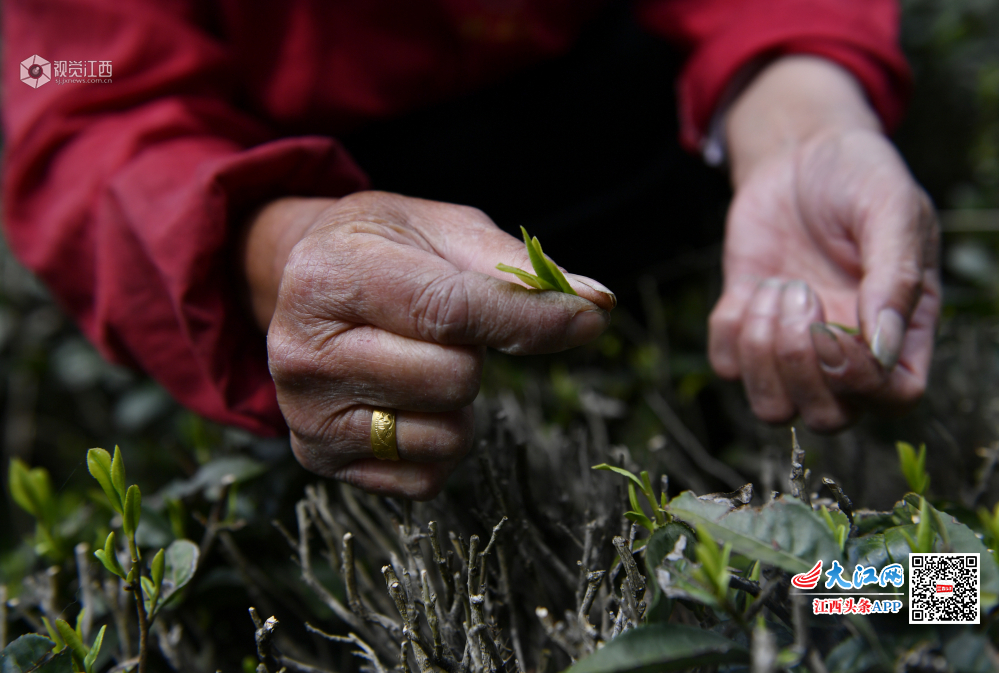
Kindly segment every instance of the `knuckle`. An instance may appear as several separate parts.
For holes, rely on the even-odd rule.
[[[412,299],[410,313],[414,331],[424,340],[447,344],[464,343],[469,339],[470,300],[467,287],[462,283],[458,274],[434,279],[420,288]]]

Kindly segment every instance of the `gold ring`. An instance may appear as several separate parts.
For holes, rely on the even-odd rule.
[[[372,450],[376,459],[396,461],[400,460],[397,446],[396,433],[396,423],[395,412],[390,410],[380,410],[373,410],[370,435]]]

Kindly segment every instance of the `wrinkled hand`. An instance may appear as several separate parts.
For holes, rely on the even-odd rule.
[[[924,393],[940,304],[937,226],[933,208],[892,145],[877,130],[853,129],[818,133],[804,142],[760,161],[741,177],[728,218],[723,263],[724,291],[710,318],[709,356],[715,369],[723,377],[742,379],[755,415],[768,422],[785,422],[799,414],[812,429],[830,431],[841,428],[865,408],[904,409]],[[856,337],[829,322],[860,328]]]
[[[498,261],[531,270],[524,244],[498,229],[482,212],[470,208],[374,192],[355,194],[319,208],[305,200],[306,220],[287,211],[297,205],[277,203],[260,217],[262,231],[298,231],[302,235],[284,262],[278,253],[274,276],[280,275],[280,289],[268,300],[266,267],[256,278],[248,271],[258,322],[268,325],[269,363],[296,457],[308,470],[351,483],[370,491],[422,499],[433,497],[471,444],[473,428],[471,404],[477,394],[486,345],[513,354],[554,352],[586,343],[604,331],[615,300],[599,283],[567,274],[578,295],[532,291],[508,281],[495,267]],[[373,459],[369,436],[373,408],[395,409],[399,462]],[[267,255],[268,242],[287,236],[280,233],[248,245],[248,256]]]

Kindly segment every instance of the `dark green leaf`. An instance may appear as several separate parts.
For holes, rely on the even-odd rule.
[[[736,643],[714,632],[679,624],[653,624],[630,630],[610,642],[592,655],[574,664],[566,673],[647,673],[688,669],[695,667],[721,664],[748,663],[750,654]]]
[[[111,475],[112,458],[108,452],[100,448],[93,448],[88,451],[87,458],[88,469],[91,475],[97,480],[114,510],[120,514],[123,510],[123,500],[114,487]]]
[[[53,640],[37,634],[27,634],[16,639],[6,646],[0,653],[0,673],[23,673],[35,669],[40,662],[49,656],[56,644]]]
[[[879,570],[889,563],[889,557],[884,534],[872,534],[866,536],[847,539],[845,551],[847,558],[846,568],[850,573],[856,565],[873,566]]]
[[[993,556],[988,551],[982,542],[969,527],[959,522],[949,514],[940,512],[927,503],[934,526],[942,526],[944,530],[939,530],[943,543],[943,538],[950,540],[947,548],[938,548],[937,551],[951,551],[959,553],[980,553],[980,580],[981,608],[984,615],[999,603],[999,569]]]
[[[216,501],[221,497],[223,485],[243,483],[267,472],[267,467],[261,462],[245,456],[228,456],[213,460],[202,466],[189,480],[173,482],[149,499],[153,502],[174,499],[180,499],[203,492],[206,498],[211,501]]]
[[[943,648],[944,658],[956,673],[991,673],[995,670],[994,663],[990,657],[990,647],[987,637],[970,629],[965,629],[946,643]],[[985,609],[984,602],[981,608]]]
[[[27,669],[32,673],[73,673],[74,669],[71,649],[65,649],[58,653],[53,655],[47,660],[43,662],[35,669]],[[3,673],[7,673],[4,669]]]
[[[694,560],[695,556],[693,551],[696,544],[696,536],[690,528],[678,522],[671,522],[655,531],[647,543],[645,556],[646,566],[649,577],[654,577],[656,568],[662,563],[666,556],[673,551],[680,537],[685,537],[687,541],[682,553],[690,560]]]
[[[691,524],[703,525],[712,536],[724,542],[731,542],[733,550],[750,558],[780,567],[792,573],[807,572],[819,558],[827,562],[841,557],[839,544],[821,516],[795,498],[783,497],[759,509],[746,507],[731,511],[725,504],[700,500],[688,490],[670,501],[669,509],[671,513]]]
[[[916,533],[916,524],[908,524],[887,529],[884,534],[885,545],[891,562],[901,564],[908,570],[908,561],[909,555],[912,551],[910,546],[906,538],[907,534],[911,539]]]
[[[827,657],[825,663],[829,673],[861,673],[869,670],[879,662],[878,655],[870,649],[865,641],[859,637],[852,637],[843,641],[833,648]]]
[[[165,552],[165,571],[161,591],[161,603],[165,603],[172,595],[184,587],[193,577],[197,566],[199,555],[199,548],[192,541],[181,539],[171,543]]]

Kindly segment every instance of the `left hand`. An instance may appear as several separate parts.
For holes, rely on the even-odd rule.
[[[754,413],[764,421],[785,422],[798,415],[814,430],[831,431],[844,427],[864,408],[899,409],[911,405],[925,391],[940,303],[938,260],[939,235],[932,205],[888,140],[883,136],[852,79],[836,66],[808,57],[777,64],[746,92],[730,113],[740,116],[728,124],[736,193],[729,213],[723,259],[724,289],[710,319],[709,356],[719,376],[742,379]],[[809,83],[800,82],[803,75],[809,79],[821,107],[808,110]],[[783,97],[792,99],[782,115],[767,116]],[[857,337],[828,323],[860,328]],[[833,105],[821,98],[834,95]]]

